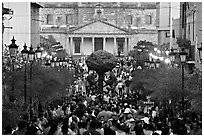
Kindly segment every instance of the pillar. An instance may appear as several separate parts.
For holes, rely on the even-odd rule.
[[[71,37],[70,50],[71,55],[73,55],[74,51],[73,48],[74,50],[73,45],[73,37]]]
[[[106,37],[103,37],[103,50],[105,50],[106,42]]]
[[[81,41],[80,50],[81,55],[84,55],[84,37],[81,37]]]
[[[68,35],[67,38],[67,43],[66,47],[66,51],[70,56],[70,43]]]
[[[114,55],[117,55],[117,50],[118,50],[117,46],[116,37],[114,35],[114,48],[113,52],[114,50]]]
[[[124,52],[125,57],[128,53],[128,50],[127,47],[128,49],[127,44],[127,37],[125,37]]]
[[[92,37],[92,52],[94,52],[94,46],[95,40],[94,42],[95,38],[96,37]]]

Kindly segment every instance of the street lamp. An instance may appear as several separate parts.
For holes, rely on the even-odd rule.
[[[9,47],[9,51],[12,62],[12,69],[13,73],[12,78],[12,88],[11,86],[12,90],[11,88],[12,92],[12,97],[11,95],[12,99],[11,100],[15,99],[14,98],[14,70],[15,72],[14,67],[14,62],[17,55],[18,46],[15,44],[16,39],[15,41],[14,37],[14,35],[12,41],[11,39],[12,43],[7,47]]]
[[[145,63],[144,61],[145,65],[145,67],[148,68],[150,63],[149,59],[145,59]]]
[[[32,85],[32,65],[34,61],[35,53],[33,50],[32,46],[31,44],[30,50],[28,52],[28,60],[30,63],[30,85]],[[31,91],[32,88],[30,88],[30,102],[29,100],[30,104],[30,110],[29,108],[30,112],[30,116],[29,118],[31,121],[32,117],[32,113],[31,110],[32,110],[31,106],[32,102]]]
[[[186,53],[184,48],[181,49],[183,50],[179,53],[180,57],[181,64],[182,68],[182,93],[184,93],[184,67],[186,60],[187,53]],[[183,96],[183,98],[182,101],[184,98]]]
[[[55,61],[52,57],[51,63],[51,67],[55,67]]]
[[[156,68],[159,68],[160,64],[160,60],[158,58],[155,62],[156,64]]]
[[[23,47],[25,48],[21,51],[23,60],[25,65],[24,76],[24,102],[26,105],[27,95],[27,84],[26,81],[27,83],[26,74],[26,68],[27,70],[26,66],[28,58],[28,53],[29,51],[27,49],[26,42]]]
[[[40,46],[38,46],[35,52],[37,61],[41,60],[42,54],[42,49],[41,51]]]
[[[57,67],[59,67],[59,59],[57,57],[55,62]]]
[[[14,39],[14,35],[12,41],[11,39],[12,43],[8,46],[9,48],[10,56],[12,59],[12,60],[16,58],[17,54],[18,47],[15,43],[16,40]]]
[[[150,62],[150,68],[154,68],[155,66],[155,61],[154,63],[153,58]]]
[[[170,53],[169,51],[169,55],[172,66],[173,67],[175,60],[175,56],[174,49],[172,48]]]

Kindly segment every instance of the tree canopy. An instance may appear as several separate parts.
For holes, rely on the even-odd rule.
[[[173,68],[163,67],[158,69],[153,70],[155,69],[138,70],[134,72],[133,77],[131,88],[135,91],[135,90],[139,90],[142,91],[143,95],[146,96],[150,96],[155,100],[160,101],[164,100],[168,100],[170,99],[174,103],[179,101],[183,96],[188,97],[189,100],[192,101],[192,106],[190,107],[197,111],[202,110],[202,88],[201,90],[202,84],[201,75],[196,72],[195,72],[191,75],[190,75],[186,72],[185,71],[184,79],[185,89],[184,87],[184,92],[182,92],[181,85],[182,80],[181,73],[181,69],[179,68]]]
[[[98,90],[101,94],[103,91],[103,83],[105,71],[106,72],[110,71],[116,66],[117,62],[117,58],[112,54],[106,51],[102,50],[97,50],[99,51],[94,52],[90,55],[88,57],[86,60],[86,64],[87,64],[89,70],[94,70],[98,73],[99,77],[98,82]]]
[[[102,50],[97,50],[99,51],[93,52],[91,55],[90,54],[86,60],[86,63],[89,69],[90,70],[94,70],[98,73],[104,73],[111,70],[116,66],[117,62],[117,58],[112,54],[106,51]]]

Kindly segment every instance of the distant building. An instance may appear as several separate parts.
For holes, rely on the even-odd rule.
[[[42,6],[37,3],[33,2],[4,2],[4,6],[8,8],[13,10],[13,12],[12,19],[4,21],[4,25],[12,27],[12,29],[4,29],[3,38],[3,43],[7,45],[11,44],[11,40],[13,36],[16,40],[16,43],[19,47],[20,45],[19,49],[23,49],[24,42],[29,47],[32,45],[35,49],[40,43],[40,32],[39,21],[40,23],[39,16],[39,8],[42,8]]]
[[[173,43],[169,45],[173,46],[170,48],[177,49],[179,48],[177,42],[176,44],[177,38],[181,37],[180,36],[180,31],[179,33],[180,29],[180,18],[176,19],[172,19],[172,39],[173,40],[169,41]]]
[[[57,41],[61,43],[69,54],[77,56],[87,55],[94,51],[99,49],[103,49],[108,51],[114,54],[118,54],[118,50],[122,52],[122,54],[127,55],[128,51],[132,50],[139,40],[146,40],[152,42],[156,44],[157,40],[156,21],[155,23],[156,15],[156,7],[155,3],[124,2],[103,2],[99,3],[95,2],[42,2],[43,7],[40,11],[41,19],[39,19],[45,21],[41,23],[41,36],[46,37],[52,35]]]
[[[170,3],[168,2],[157,2],[156,4],[157,8],[156,13],[156,24],[158,35],[158,45],[162,45],[164,43],[169,43],[170,41],[170,26],[171,14],[170,16],[171,10]]]
[[[200,69],[201,71],[202,69],[202,64],[200,59],[202,55],[199,55],[198,47],[202,47],[202,2],[181,2],[180,5],[181,10],[180,17],[180,34],[182,38],[185,38],[191,41],[191,46],[188,52],[188,58],[191,59],[191,62],[194,63],[195,67]]]

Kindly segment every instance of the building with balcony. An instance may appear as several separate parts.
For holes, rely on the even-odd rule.
[[[202,58],[202,54],[199,54],[199,52],[198,48],[202,47],[202,2],[181,2],[180,5],[181,10],[180,17],[180,36],[183,38],[185,38],[191,41],[191,45],[189,50],[188,51],[188,57],[190,60],[195,66],[197,68],[201,70],[202,70],[202,64],[201,60]]]

